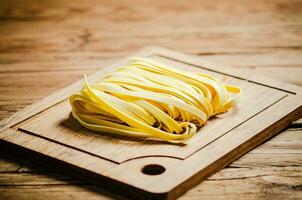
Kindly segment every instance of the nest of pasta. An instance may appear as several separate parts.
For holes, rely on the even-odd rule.
[[[70,103],[72,107],[72,115],[83,126],[91,130],[135,137],[144,137],[161,139],[173,143],[181,143],[192,137],[197,131],[212,116],[225,112],[237,103],[241,94],[241,88],[230,85],[226,85],[216,78],[206,74],[189,72],[176,69],[157,62],[149,58],[135,57],[127,64],[119,68],[93,84],[89,84],[84,74],[84,87],[78,92],[70,96]]]

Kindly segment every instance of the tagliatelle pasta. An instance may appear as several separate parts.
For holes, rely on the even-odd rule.
[[[70,96],[70,103],[72,107],[72,115],[83,126],[91,130],[135,137],[147,137],[158,138],[173,143],[181,143],[192,137],[203,124],[212,116],[226,111],[232,107],[238,102],[242,92],[239,87],[229,85],[225,85],[219,80],[212,76],[206,74],[189,72],[172,68],[148,58],[134,57],[130,63],[105,76],[102,80],[90,85],[84,74],[84,87],[77,93]]]

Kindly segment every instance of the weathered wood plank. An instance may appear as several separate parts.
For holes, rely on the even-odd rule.
[[[21,200],[28,200],[26,199],[39,200],[41,199],[50,200],[56,199],[61,200],[73,200],[77,199],[102,200],[114,200],[112,199],[126,200],[126,198],[119,196],[115,194],[109,193],[94,186],[88,185],[90,186],[79,184],[67,185],[63,185],[57,184],[59,185],[42,185],[28,186],[6,187],[0,187],[0,198],[8,200],[12,200],[16,199]],[[19,192],[16,192],[16,188],[17,190]]]
[[[299,50],[301,45],[301,22],[298,14],[302,7],[300,1],[292,1],[289,5],[282,1],[271,3],[264,1],[256,1],[252,3],[248,1],[231,4],[227,1],[218,3],[210,1],[192,1],[188,3],[171,1],[163,1],[155,3],[137,1],[101,2],[93,1],[86,3],[65,1],[49,3],[32,1],[25,6],[18,5],[13,1],[9,3],[3,3],[0,15],[2,23],[0,52],[14,52],[26,53],[43,52],[64,52],[68,51],[77,52],[88,51],[108,55],[123,55],[149,44],[157,44],[190,53],[214,53],[221,52],[225,53],[236,52],[258,52],[279,49],[290,49]],[[9,35],[11,30],[22,30]],[[228,13],[227,22],[224,13]],[[161,14],[156,14],[159,9]],[[118,40],[118,43],[113,43]]]

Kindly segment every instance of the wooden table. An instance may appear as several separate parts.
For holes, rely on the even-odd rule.
[[[81,78],[83,73],[92,73],[98,69],[100,65],[109,63],[146,45],[158,45],[200,56],[207,60],[224,64],[237,68],[249,68],[258,73],[302,86],[302,1],[293,1],[281,0],[269,2],[265,0],[249,1],[174,1],[122,1],[118,2],[102,1],[67,1],[55,0],[42,2],[34,1],[26,1],[2,0],[0,6],[0,119],[7,117],[26,106],[59,89]],[[302,120],[300,119],[277,136],[244,156],[185,194],[179,199],[256,199],[297,199],[302,196]],[[47,169],[34,165],[18,156],[8,156],[1,148],[0,157],[0,199],[108,199],[123,198],[81,181],[59,174],[53,169]]]

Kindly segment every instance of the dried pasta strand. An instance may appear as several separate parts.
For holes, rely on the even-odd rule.
[[[148,137],[157,138],[172,143],[181,143],[192,137],[197,131],[212,116],[225,112],[237,104],[242,93],[241,88],[230,85],[224,85],[221,81],[214,77],[203,73],[193,73],[172,68],[148,58],[138,57],[133,57],[130,63],[117,69],[114,73],[109,74],[102,80],[90,85],[87,80],[86,75],[84,75],[84,87],[77,93],[70,96],[70,103],[72,107],[72,115],[83,126],[91,130],[116,134],[134,137]]]

